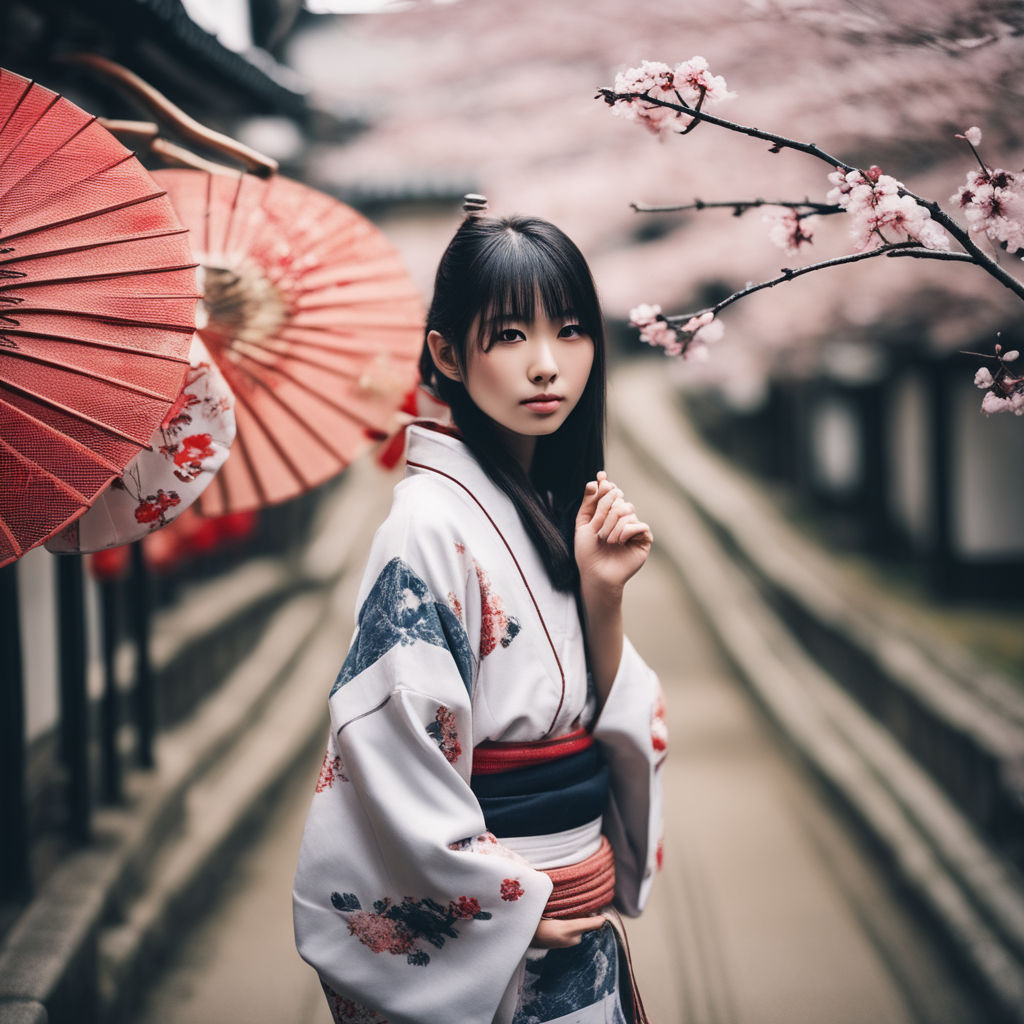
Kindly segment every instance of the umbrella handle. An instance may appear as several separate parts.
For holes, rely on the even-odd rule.
[[[107,130],[124,141],[130,142],[135,148],[145,147],[168,165],[186,167],[214,174],[237,176],[240,172],[233,168],[205,159],[188,149],[173,143],[159,135],[159,126],[153,122],[118,120],[99,117],[97,122]]]
[[[277,172],[278,162],[226,135],[215,131],[199,123],[142,78],[121,65],[95,54],[77,53],[61,56],[63,62],[86,68],[137,100],[157,117],[169,123],[186,139],[241,162],[251,172],[261,177],[269,177]],[[158,138],[156,132],[147,130],[142,133],[153,151],[177,162],[183,162],[183,153],[192,156],[188,151]],[[140,132],[142,122],[108,122],[134,135]],[[222,173],[226,170],[194,156],[204,171],[215,167]]]

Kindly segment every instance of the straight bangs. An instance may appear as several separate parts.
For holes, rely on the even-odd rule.
[[[479,313],[476,343],[485,351],[492,346],[495,333],[510,322],[532,322],[536,317],[538,295],[545,317],[555,320],[571,316],[589,336],[600,342],[602,338],[601,316],[595,288],[589,271],[581,256],[551,246],[544,237],[507,230],[490,238],[473,265],[471,304]]]

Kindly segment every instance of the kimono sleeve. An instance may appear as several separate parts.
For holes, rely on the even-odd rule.
[[[330,698],[331,738],[304,832],[293,894],[295,933],[299,952],[318,972],[337,1020],[395,1024],[490,1024],[508,986],[515,980],[550,893],[551,881],[486,834],[481,809],[469,786],[473,740],[471,698],[479,640],[465,628],[480,594],[455,546],[440,537],[405,536],[401,556],[385,560],[372,550],[355,637]]]
[[[602,745],[610,767],[611,791],[603,827],[615,854],[616,886],[615,905],[628,916],[637,916],[643,909],[655,871],[660,866],[662,826],[662,788],[661,769],[666,754],[667,738],[661,689],[657,676],[643,660],[628,639],[624,638],[622,658],[611,688],[593,728],[595,739]]]

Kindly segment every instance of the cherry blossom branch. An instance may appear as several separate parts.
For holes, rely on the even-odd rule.
[[[677,212],[718,208],[733,208],[735,216],[740,216],[749,209],[767,206],[774,207],[784,207],[799,211],[824,215],[836,214],[845,212],[841,206],[837,204],[811,202],[808,198],[802,201],[771,201],[760,198],[750,200],[706,202],[696,197],[691,204],[658,206],[635,202],[629,204],[633,210],[640,213]]]
[[[920,249],[908,249],[904,251],[893,252],[888,255],[895,257],[907,257],[923,259],[931,259],[958,262],[975,263],[974,257],[966,253],[939,251],[922,248]]]
[[[721,118],[695,106],[691,106],[683,102],[674,102],[645,93],[627,92],[617,92],[612,88],[600,87],[595,96],[603,98],[610,107],[619,102],[639,101],[674,111],[701,122],[710,123],[734,132],[773,143],[769,152],[777,153],[784,149],[790,149],[810,155],[829,164],[832,169],[840,167],[847,171],[852,171],[857,169],[811,143],[803,143],[787,137]]]
[[[682,323],[709,313],[715,316],[731,304],[754,293],[794,280],[809,273],[882,256],[908,255],[915,251],[926,257],[932,251],[924,249],[919,242],[902,242],[886,244],[865,252],[856,253],[821,261],[796,268],[781,268],[779,276],[746,287],[728,296],[715,304],[695,313],[666,316],[662,318],[666,323],[673,324]]]
[[[723,329],[717,314],[741,298],[823,269],[879,257],[929,259],[975,264],[1024,301],[1024,284],[979,246],[972,235],[982,233],[1009,254],[1024,254],[1024,174],[987,166],[978,149],[983,135],[976,126],[957,136],[967,143],[981,170],[967,173],[967,180],[952,197],[968,223],[965,229],[935,201],[922,198],[876,166],[863,170],[850,165],[817,146],[707,113],[704,105],[733,98],[723,77],[712,75],[704,57],[694,57],[675,66],[648,60],[617,75],[614,88],[600,88],[597,93],[618,115],[637,122],[658,135],[687,135],[703,122],[770,143],[772,154],[788,148],[829,164],[831,188],[824,203],[756,199],[708,202],[698,198],[688,204],[665,206],[631,203],[636,212],[667,212],[727,208],[737,217],[756,207],[776,207],[765,214],[771,241],[793,254],[812,242],[816,216],[848,213],[855,252],[793,269],[784,267],[778,277],[747,286],[696,314],[663,316],[660,306],[640,305],[629,316],[643,340],[673,355],[707,357],[707,344],[721,336]],[[984,367],[977,371],[974,384],[987,391],[981,406],[986,414],[1009,411],[1024,416],[1024,374],[1013,374],[1008,366],[1020,357],[1017,351],[1004,353],[996,343],[996,373]],[[952,240],[962,251],[950,251]]]
[[[773,143],[770,152],[776,153],[784,149],[805,153],[829,164],[833,169],[840,168],[850,174],[858,169],[823,150],[815,144],[807,143],[725,119],[709,113],[698,105],[690,105],[676,92],[678,103],[644,92],[619,92],[602,86],[597,93],[610,106],[620,103],[640,102],[692,118],[685,131],[690,131],[695,126],[693,121],[710,123],[730,131]],[[978,246],[966,231],[941,208],[937,202],[924,199],[900,185],[899,195],[911,198],[929,213],[934,221],[942,226],[973,258],[973,263],[1024,300],[1024,284],[1008,272]],[[983,169],[987,170],[973,144],[969,143]],[[699,95],[702,105],[704,98],[703,90]]]

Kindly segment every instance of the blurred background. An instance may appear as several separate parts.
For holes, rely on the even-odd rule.
[[[825,218],[799,257],[774,247],[760,211],[638,214],[629,203],[825,198],[826,165],[705,124],[684,138],[660,139],[612,114],[594,92],[643,59],[677,62],[702,54],[738,95],[715,113],[817,145],[856,166],[876,165],[948,209],[973,160],[957,134],[976,124],[989,165],[1021,168],[1024,11],[1011,0],[695,0],[687,4],[469,0],[383,4],[301,0],[6,0],[0,12],[0,64],[107,118],[139,116],[119,93],[59,59],[75,50],[99,53],[130,67],[197,119],[278,160],[281,172],[359,209],[395,243],[425,300],[466,192],[486,193],[492,213],[535,213],[560,225],[587,254],[604,304],[613,352],[609,469],[653,527],[658,551],[630,593],[628,631],[665,683],[672,737],[664,870],[647,913],[631,932],[652,1019],[668,1023],[1024,1020],[1024,589],[1024,424],[1014,416],[982,416],[973,355],[1024,343],[1019,299],[973,266],[884,259],[824,271],[745,299],[722,313],[725,335],[703,362],[682,362],[643,347],[627,322],[631,306],[658,302],[667,313],[691,312],[788,267],[850,251],[844,217]],[[0,1021],[329,1022],[314,974],[293,953],[288,887],[327,729],[326,695],[348,643],[361,560],[399,473],[371,454],[307,495],[242,516],[183,520],[143,557],[91,561],[77,578],[59,565],[82,560],[36,548],[4,570],[0,801]]]

